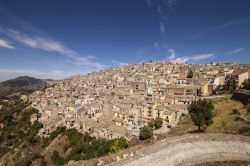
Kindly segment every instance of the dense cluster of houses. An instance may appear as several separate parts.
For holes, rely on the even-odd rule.
[[[220,85],[224,85],[229,89],[237,89],[244,79],[249,78],[250,72],[249,65],[240,65],[233,63],[218,63],[187,65],[189,64],[179,64],[169,61],[159,61],[150,63],[134,64],[111,68],[97,72],[81,75],[75,75],[70,78],[56,82],[48,88],[42,91],[36,91],[29,97],[32,102],[32,106],[38,109],[42,115],[38,120],[45,125],[39,133],[45,135],[53,131],[58,126],[66,126],[69,128],[75,128],[82,132],[88,132],[94,136],[109,139],[113,139],[119,137],[123,137],[130,139],[139,135],[139,129],[150,121],[158,117],[163,119],[164,125],[175,125],[178,121],[181,115],[187,113],[187,107],[190,102],[200,96],[204,96],[211,95],[216,87]]]

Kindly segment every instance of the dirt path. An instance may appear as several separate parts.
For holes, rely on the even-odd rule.
[[[216,161],[235,160],[241,160],[250,161],[250,137],[240,136],[236,135],[220,134],[190,134],[182,136],[176,137],[172,137],[167,140],[163,140],[152,145],[143,148],[137,151],[133,157],[128,157],[125,159],[121,159],[120,161],[109,164],[110,165],[144,166],[158,166],[169,165],[167,166],[176,165],[188,165],[196,163]]]

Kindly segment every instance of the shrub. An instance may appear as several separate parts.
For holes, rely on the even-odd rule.
[[[235,120],[236,121],[241,121],[242,120],[239,116],[235,117],[234,121]]]
[[[0,150],[0,157],[1,157],[5,154],[10,150],[8,147],[1,147]]]
[[[145,126],[140,129],[140,134],[139,138],[142,140],[148,139],[152,137],[153,135],[153,129],[149,126]]]
[[[239,129],[239,133],[241,134],[248,135],[250,134],[250,127],[243,127]]]
[[[57,151],[54,151],[51,156],[51,159],[53,163],[57,166],[65,164],[65,161],[63,157],[62,159],[61,155],[60,157]]]
[[[45,137],[44,139],[43,137],[43,147],[47,147],[50,143],[50,138],[49,137]]]
[[[154,120],[151,120],[148,124],[149,127],[154,128]]]
[[[158,129],[162,127],[163,122],[162,118],[157,117],[155,120],[151,120],[148,124],[148,126],[152,128],[153,129]]]
[[[34,130],[39,131],[43,126],[43,124],[38,122],[37,120],[35,121],[34,122],[34,123],[32,127]]]
[[[238,109],[233,109],[233,114],[241,115],[240,114],[240,113]]]
[[[60,134],[65,132],[66,131],[66,127],[64,125],[63,127],[59,126],[58,126],[55,131],[53,131],[50,135],[50,139],[52,140],[58,136]]]
[[[119,151],[128,147],[128,143],[126,139],[124,138],[120,138],[113,140],[110,146],[110,152],[114,153]]]
[[[2,120],[3,118],[2,122],[3,121],[4,126],[8,126],[11,125],[14,118],[11,113],[6,113],[5,115],[4,113]]]
[[[77,145],[83,138],[83,134],[79,132],[74,128],[72,129],[70,129],[66,130],[66,134],[69,140],[69,144],[72,145]]]
[[[185,117],[186,115],[187,114],[183,113],[182,112],[181,117]]]
[[[43,147],[45,147],[49,145],[51,141],[52,141],[60,134],[65,132],[66,131],[66,127],[64,126],[59,126],[55,129],[57,130],[55,130],[51,133],[49,137],[43,138]]]
[[[42,160],[43,156],[37,153],[36,153],[32,156],[32,160],[37,160],[35,159],[41,158]]]
[[[24,160],[22,165],[25,166],[30,166],[32,163],[32,161],[30,160]]]
[[[155,129],[158,129],[162,127],[163,121],[162,119],[157,117],[154,121],[154,125]]]

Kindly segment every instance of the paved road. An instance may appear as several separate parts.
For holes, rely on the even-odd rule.
[[[203,162],[212,161],[239,160],[243,160],[250,161],[250,137],[233,135],[221,134],[190,134],[182,136],[174,137],[164,140],[163,140],[147,147],[141,149],[137,151],[135,156],[120,160],[120,161],[109,164],[110,165],[143,166],[161,166],[182,165],[186,165]]]

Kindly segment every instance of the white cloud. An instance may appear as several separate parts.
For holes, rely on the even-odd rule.
[[[166,27],[164,23],[162,21],[160,24],[160,31],[162,35],[164,35],[166,31]]]
[[[2,39],[0,39],[0,47],[2,47],[10,49],[14,49],[15,47],[10,44],[6,41]]]
[[[188,57],[179,57],[175,59],[173,59],[173,61],[177,62],[181,62],[183,63],[188,62],[192,61],[190,62],[195,62],[205,60],[211,58],[215,56],[215,54],[211,53],[207,53],[209,54],[201,54]]]
[[[77,52],[71,49],[66,46],[61,42],[48,38],[40,36],[36,36],[28,35],[24,33],[17,30],[11,29],[4,29],[0,28],[0,32],[1,32],[15,40],[20,43],[28,47],[36,49],[39,49],[50,52],[54,52],[64,56],[67,58],[65,61],[71,63],[82,66],[91,66],[96,68],[99,69],[105,68],[105,65],[101,64],[97,62],[93,61],[96,57],[90,55],[84,56],[82,56]]]
[[[157,42],[155,42],[153,47],[156,49],[159,49],[160,46],[159,45]]]
[[[171,60],[171,61],[179,63],[185,63],[190,59],[186,57],[178,57],[178,58]]]
[[[174,11],[176,2],[178,0],[147,0],[147,3],[150,8],[154,7],[154,8],[157,12],[160,18],[160,28],[159,28],[162,35],[164,35],[166,31],[166,26],[169,14]]]
[[[229,55],[236,54],[245,50],[244,48],[240,48],[233,50],[226,53],[226,55]]]
[[[169,48],[168,51],[169,56],[168,59],[171,59],[169,60],[174,59],[175,59],[176,55],[175,50],[171,48]]]
[[[191,60],[195,61],[199,61],[211,58],[211,57],[215,56],[215,54],[209,53],[207,54],[202,54],[191,57]]]
[[[213,26],[211,26],[205,29],[205,30],[209,31],[213,31],[220,30],[233,26],[246,22],[250,21],[250,18],[245,18],[241,19],[232,21],[217,25]]]
[[[147,3],[149,7],[152,7],[154,5],[152,1],[151,0],[147,0]]]

